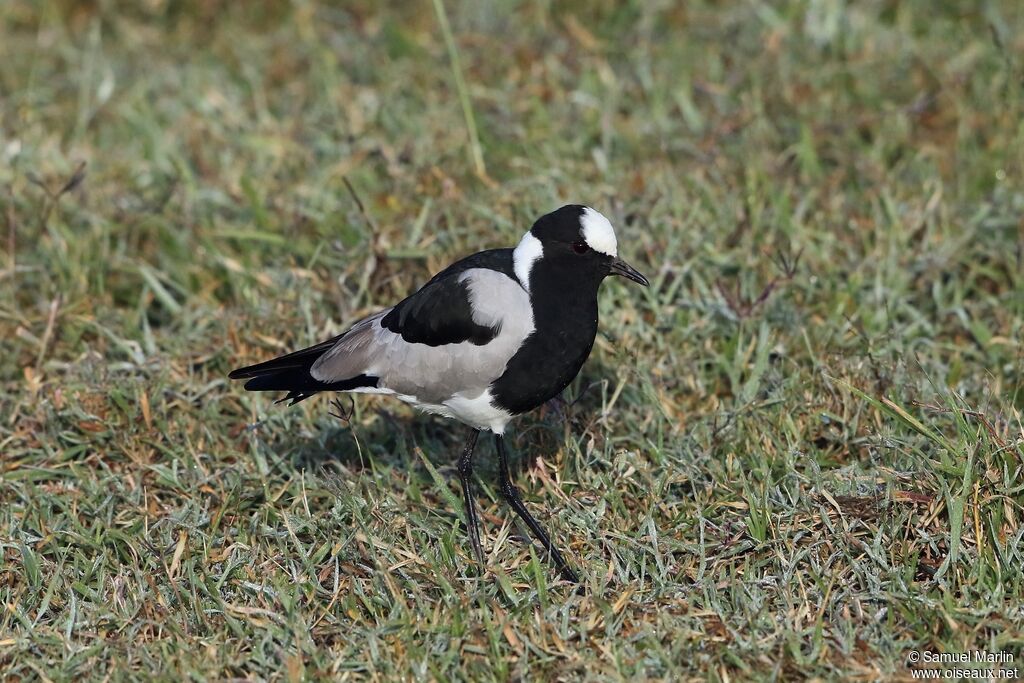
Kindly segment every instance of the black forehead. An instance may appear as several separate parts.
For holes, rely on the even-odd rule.
[[[570,204],[560,208],[539,218],[531,228],[531,233],[541,241],[575,242],[580,239],[581,218],[586,207],[582,205]]]

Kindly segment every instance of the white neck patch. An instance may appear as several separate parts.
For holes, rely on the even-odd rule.
[[[594,250],[612,257],[617,257],[617,242],[613,227],[608,219],[598,211],[589,207],[585,207],[580,218],[581,230],[584,239],[590,248]]]
[[[529,292],[529,277],[534,263],[543,256],[543,245],[531,232],[527,232],[513,251],[513,261],[514,273],[525,290]]]

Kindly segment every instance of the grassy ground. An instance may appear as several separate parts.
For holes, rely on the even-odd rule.
[[[12,678],[169,678],[536,679],[904,677],[910,650],[1010,652],[1024,669],[1024,434],[1024,263],[1024,6],[1017,2],[829,1],[714,3],[446,3],[452,40],[446,42],[436,3],[267,4],[154,0],[138,3],[7,0],[0,16],[0,380],[0,674]],[[324,337],[409,292],[450,260],[480,248],[513,245],[535,216],[569,200],[593,204],[614,219],[624,255],[653,279],[649,291],[610,281],[601,295],[602,335],[567,401],[522,418],[513,428],[519,481],[531,506],[585,576],[585,594],[575,595],[531,548],[496,492],[490,442],[479,480],[489,571],[478,577],[461,524],[453,466],[463,429],[384,400],[359,398],[347,425],[328,416],[326,399],[287,409],[226,381],[227,370]]]

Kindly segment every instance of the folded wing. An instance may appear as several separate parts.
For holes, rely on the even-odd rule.
[[[494,252],[488,258],[508,268],[476,267],[477,263],[467,259],[439,274],[418,291],[392,308],[361,320],[344,334],[303,350],[232,372],[230,378],[247,378],[246,389],[260,391],[289,391],[285,399],[295,403],[321,391],[349,391],[396,394],[413,403],[441,405],[455,397],[479,397],[502,373],[510,358],[534,329],[529,296],[511,273],[511,259]]]

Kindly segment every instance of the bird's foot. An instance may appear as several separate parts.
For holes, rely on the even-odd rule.
[[[329,411],[329,415],[339,420],[343,423],[347,425],[354,414],[355,408],[354,399],[349,397],[350,402],[347,411],[340,398],[335,398],[330,401],[330,405],[338,412]]]

